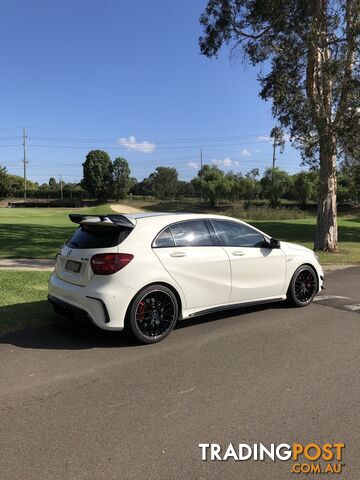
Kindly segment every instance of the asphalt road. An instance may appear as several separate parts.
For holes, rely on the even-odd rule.
[[[1,480],[140,479],[251,479],[325,478],[321,475],[295,475],[290,473],[291,462],[252,461],[201,461],[200,443],[236,444],[240,443],[345,442],[343,475],[325,475],[326,478],[358,479],[360,468],[360,378],[360,308],[360,267],[328,273],[324,297],[306,309],[291,309],[281,304],[249,309],[183,322],[164,343],[151,346],[134,346],[120,334],[102,332],[88,326],[59,322],[54,326],[8,334],[0,338],[0,426],[0,476]]]

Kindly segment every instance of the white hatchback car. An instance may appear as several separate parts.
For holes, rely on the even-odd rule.
[[[239,220],[223,216],[200,214],[140,213],[141,214],[95,216],[71,214],[69,218],[80,226],[57,254],[55,270],[49,281],[49,300],[56,311],[63,314],[87,317],[97,326],[106,330],[121,330],[127,327],[137,339],[144,343],[155,343],[166,337],[173,329],[178,319],[196,316],[219,310],[288,299],[294,306],[307,306],[323,286],[323,271],[313,251],[302,246],[277,240]]]

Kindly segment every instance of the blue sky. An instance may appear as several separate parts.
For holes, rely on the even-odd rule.
[[[0,37],[2,63],[1,74],[0,161],[11,173],[22,174],[21,132],[24,125],[28,135],[28,178],[46,183],[51,175],[58,178],[61,173],[65,181],[78,181],[82,175],[81,165],[89,149],[100,148],[108,151],[112,159],[120,155],[128,159],[133,176],[141,179],[151,173],[158,164],[176,167],[182,179],[190,180],[196,174],[202,146],[204,163],[216,163],[225,170],[248,172],[252,167],[262,170],[271,164],[271,146],[266,138],[274,124],[269,105],[258,98],[257,69],[229,60],[228,51],[224,50],[218,59],[208,59],[200,55],[198,41],[201,30],[198,20],[206,2],[202,0],[171,1],[167,0],[139,1],[123,0],[64,0],[60,1],[30,0],[3,0],[0,24]],[[291,172],[299,171],[299,154],[287,144],[283,155],[279,155],[277,165]]]

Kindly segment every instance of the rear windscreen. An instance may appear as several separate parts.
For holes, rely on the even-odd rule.
[[[74,249],[81,249],[104,248],[117,246],[129,235],[132,230],[131,228],[123,227],[80,226],[71,238],[66,243],[67,246]]]

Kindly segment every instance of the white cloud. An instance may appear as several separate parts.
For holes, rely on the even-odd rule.
[[[250,151],[248,149],[244,148],[241,151],[241,155],[245,157],[248,157],[252,155]]]
[[[124,147],[129,150],[132,150],[144,153],[151,153],[155,150],[156,146],[155,143],[154,143],[147,141],[137,142],[135,137],[134,136],[130,136],[127,138],[120,138],[118,139],[118,143]]]
[[[187,166],[193,169],[198,169],[198,164],[195,162],[189,162],[188,161]]]
[[[254,152],[257,153],[261,153],[261,150],[259,149],[255,149]]]
[[[234,167],[238,167],[240,166],[240,162],[236,160],[232,160],[228,157],[223,158],[225,159],[213,159],[212,162],[218,166],[221,166],[229,168]]]

